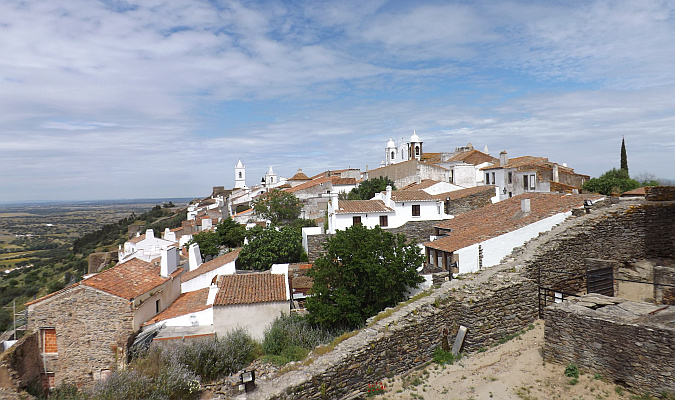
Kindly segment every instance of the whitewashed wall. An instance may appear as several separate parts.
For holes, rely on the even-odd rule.
[[[260,340],[264,339],[264,329],[272,323],[281,313],[290,314],[290,304],[287,300],[282,302],[273,302],[241,305],[219,306],[213,306],[214,327],[217,334],[223,334],[239,327],[246,329],[253,339]]]
[[[181,292],[183,293],[190,292],[206,288],[210,286],[211,282],[215,276],[220,275],[231,275],[235,273],[235,261],[232,261],[217,268],[213,270],[200,275],[190,280],[186,281],[181,284]]]

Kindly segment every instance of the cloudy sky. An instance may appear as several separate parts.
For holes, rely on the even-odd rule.
[[[300,166],[310,176],[326,169],[378,167],[388,138],[407,138],[416,130],[428,152],[451,151],[470,142],[479,150],[487,146],[493,156],[506,149],[510,156],[543,156],[594,177],[619,164],[621,137],[625,137],[631,174],[650,173],[663,178],[675,179],[675,2],[669,1],[368,1],[329,1],[73,0],[2,0],[0,10],[0,201],[96,199],[205,196],[214,185],[233,186],[235,162],[240,158],[247,168],[247,184],[257,183],[271,164],[278,175],[290,177]]]

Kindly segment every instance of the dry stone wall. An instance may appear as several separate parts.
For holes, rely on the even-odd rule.
[[[664,393],[675,394],[675,364],[672,357],[675,346],[675,307],[649,304],[593,294],[549,306],[545,323],[545,337],[544,360],[561,364],[574,364],[587,373],[600,373],[602,376],[629,388],[638,393],[648,393],[659,395]]]
[[[35,332],[28,332],[16,343],[1,355],[0,360],[0,388],[12,389],[25,387],[27,383],[35,379],[39,378],[43,368],[40,358],[36,356],[40,353],[37,336]]]
[[[445,201],[445,213],[452,215],[457,215],[491,204],[491,198],[495,195],[494,189],[492,190],[487,190],[467,196],[449,201]]]
[[[431,360],[434,349],[440,346],[444,327],[452,334],[447,339],[451,344],[460,325],[466,326],[468,330],[463,349],[470,352],[490,345],[509,335],[520,331],[536,318],[536,284],[516,273],[495,269],[463,279],[447,282],[430,294],[395,311],[385,311],[377,322],[370,321],[369,325],[354,336],[339,344],[334,351],[317,358],[309,365],[288,373],[274,381],[262,383],[257,391],[249,395],[249,399],[338,399],[351,394],[366,393],[368,384],[380,381],[388,374],[399,374],[421,365]]]

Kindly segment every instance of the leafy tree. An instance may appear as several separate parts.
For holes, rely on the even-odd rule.
[[[209,256],[213,257],[217,256],[220,250],[220,238],[217,232],[211,231],[203,231],[193,236],[193,237],[185,246],[189,248],[190,244],[197,243],[199,246],[200,252],[202,256]]]
[[[640,187],[640,183],[630,178],[627,170],[614,168],[606,172],[598,178],[593,178],[586,182],[582,187],[583,190],[591,192],[600,193],[606,195],[610,195],[613,193],[620,193],[638,188]]]
[[[626,139],[622,138],[621,153],[620,165],[620,169],[626,171],[626,174],[628,174],[628,169],[627,156],[625,144],[625,140]]]
[[[283,227],[278,230],[273,227],[266,228],[256,227],[247,232],[248,243],[244,245],[237,261],[241,269],[269,270],[274,263],[290,263],[302,261],[304,253],[302,245],[302,236],[300,230],[290,227]]]
[[[424,259],[415,243],[406,244],[405,236],[401,234],[395,235],[380,228],[369,229],[360,225],[354,225],[328,239],[324,255],[317,259],[307,274],[314,279],[311,297],[306,300],[310,321],[324,326],[335,327],[339,326],[356,327],[364,323],[367,318],[405,299],[409,288],[415,287],[424,280],[415,270],[423,263]]]
[[[353,189],[348,193],[347,198],[349,200],[369,200],[373,198],[376,193],[384,191],[388,185],[392,187],[392,190],[396,190],[395,186],[393,181],[387,177],[377,177],[360,182],[359,186]]]
[[[223,220],[216,225],[216,232],[219,237],[219,243],[222,245],[233,248],[234,247],[239,247],[243,244],[246,233],[245,227],[229,218]]]
[[[273,225],[288,224],[297,219],[301,213],[302,205],[300,201],[294,194],[277,189],[272,190],[254,202],[253,209],[254,213],[262,218],[270,220]]]

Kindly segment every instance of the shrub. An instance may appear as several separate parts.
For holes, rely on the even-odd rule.
[[[150,378],[144,376],[139,372],[132,370],[118,370],[112,372],[106,381],[97,383],[93,389],[92,400],[118,400],[145,399],[150,397],[151,391],[151,382]]]
[[[282,355],[287,348],[292,347],[297,347],[310,350],[318,345],[329,342],[333,338],[333,334],[329,331],[320,328],[311,324],[305,317],[296,315],[286,315],[282,314],[264,331],[263,350],[265,354]],[[296,349],[294,354],[298,355],[299,353]]]
[[[433,361],[438,364],[451,364],[454,362],[455,358],[454,354],[450,351],[446,351],[442,348],[441,347],[437,347],[434,351],[433,356]]]
[[[570,364],[565,368],[564,375],[568,377],[574,378],[578,378],[579,376],[579,371],[577,366],[573,364]]]

